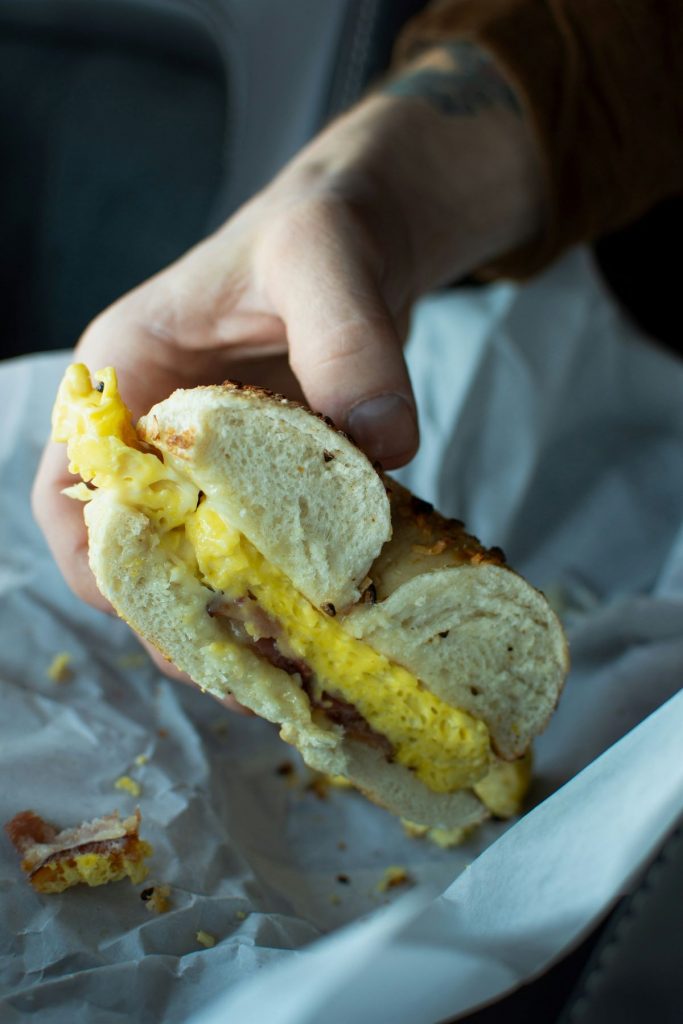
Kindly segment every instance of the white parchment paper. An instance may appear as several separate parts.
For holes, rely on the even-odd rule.
[[[502,543],[511,561],[558,602],[570,635],[573,667],[559,710],[537,747],[534,810],[512,827],[489,823],[458,851],[442,851],[406,837],[397,821],[352,793],[332,791],[324,801],[305,788],[306,773],[267,723],[233,718],[211,699],[164,679],[136,655],[138,648],[125,627],[77,603],[63,584],[28,512],[28,491],[66,355],[34,357],[0,365],[0,815],[4,821],[28,806],[61,825],[140,803],[144,835],[155,847],[150,880],[171,885],[172,910],[152,916],[129,883],[41,898],[22,880],[11,844],[0,839],[0,1018],[4,1021],[187,1021],[378,1021],[433,1021],[464,1012],[533,976],[572,945],[627,889],[635,872],[683,812],[682,697],[675,697],[683,677],[683,365],[637,335],[606,297],[587,255],[578,250],[524,289],[503,285],[429,299],[418,310],[409,355],[424,427],[421,455],[402,476],[419,494],[461,518],[488,543]],[[388,864],[406,865],[418,886],[389,898],[375,888]],[[71,679],[57,684],[46,669],[60,650],[71,654]],[[113,786],[126,773],[143,787],[138,800]],[[204,950],[195,937],[200,928],[216,937],[216,946]],[[294,764],[295,775],[281,775],[283,762]]]

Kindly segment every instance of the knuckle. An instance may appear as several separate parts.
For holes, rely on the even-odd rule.
[[[393,328],[387,316],[381,313],[346,318],[326,329],[312,346],[292,346],[289,359],[295,374],[303,373],[308,377],[337,370],[346,365],[355,368],[362,362],[370,372],[378,361],[385,367],[387,360],[388,341],[393,341]],[[400,350],[397,342],[395,349]]]
[[[319,245],[322,240],[333,238],[337,227],[344,215],[344,203],[335,196],[314,194],[300,198],[285,206],[274,215],[264,235],[264,246],[267,254],[276,259],[290,259],[300,254],[309,253],[311,244]]]

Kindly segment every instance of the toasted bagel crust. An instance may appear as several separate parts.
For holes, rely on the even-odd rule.
[[[157,405],[137,424],[140,435],[207,494],[226,521],[244,533],[263,555],[289,577],[297,589],[319,608],[331,604],[338,610],[355,602],[360,594],[359,585],[391,533],[390,507],[382,479],[364,454],[343,433],[300,405],[262,389],[229,382],[221,386],[179,390]]]

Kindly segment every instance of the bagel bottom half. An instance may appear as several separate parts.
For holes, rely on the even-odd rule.
[[[309,767],[324,773],[345,776],[368,797],[394,813],[420,824],[449,829],[477,824],[490,814],[485,805],[469,788],[450,793],[433,793],[407,767],[389,762],[381,749],[346,737],[342,728],[316,723],[307,695],[292,677],[225,635],[220,619],[207,615],[207,589],[182,561],[171,562],[145,514],[103,496],[86,504],[90,561],[100,589],[130,626],[215,697],[234,695],[238,701],[262,717],[279,725],[282,738],[298,748]]]

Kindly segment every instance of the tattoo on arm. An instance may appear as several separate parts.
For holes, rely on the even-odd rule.
[[[385,85],[381,91],[390,95],[425,99],[443,113],[450,116],[474,116],[484,110],[499,108],[520,114],[521,110],[516,94],[498,70],[492,58],[474,44],[464,41],[440,45],[438,49],[447,54],[454,66],[441,68],[431,67],[421,67],[400,76]]]

